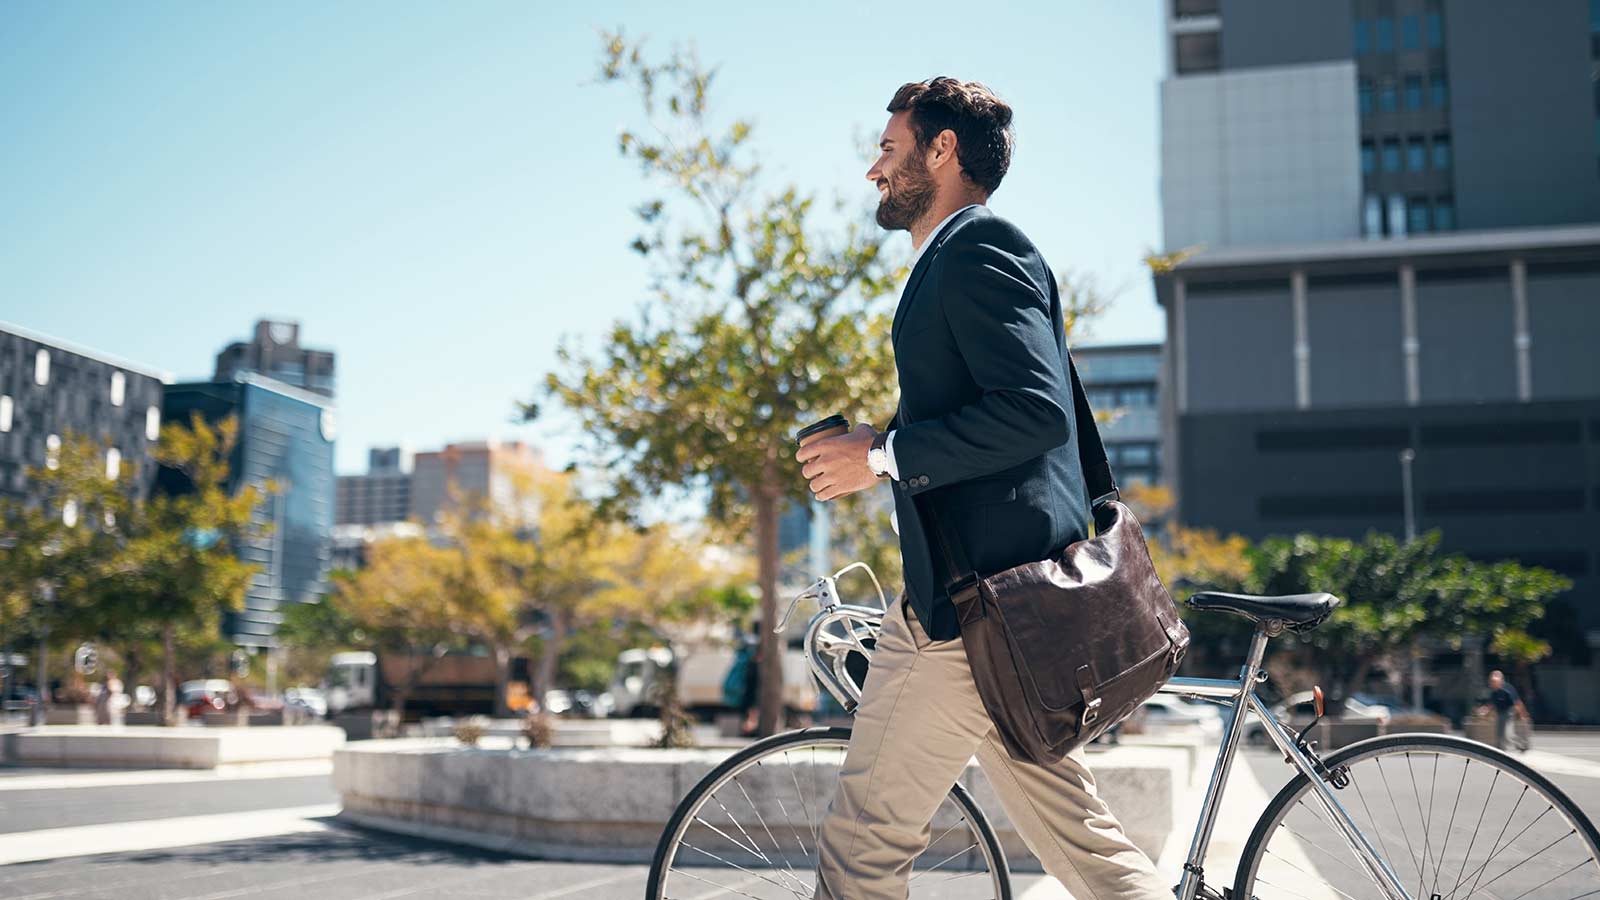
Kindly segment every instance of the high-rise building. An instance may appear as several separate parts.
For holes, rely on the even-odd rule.
[[[1155,283],[1167,316],[1165,457],[1182,521],[1258,537],[1304,531],[1355,537],[1373,529],[1398,534],[1439,529],[1446,550],[1484,559],[1514,558],[1565,573],[1577,586],[1549,610],[1571,624],[1563,630],[1600,650],[1600,368],[1592,349],[1600,343],[1600,86],[1600,6],[1579,0],[1502,4],[1452,0],[1167,0],[1170,71],[1162,86],[1162,198],[1166,251],[1188,253]],[[1546,714],[1600,722],[1592,669],[1559,647],[1556,661],[1539,669],[1539,696]],[[1432,700],[1454,714],[1466,704],[1442,679]]]
[[[104,443],[107,475],[129,479],[139,494],[148,488],[156,470],[149,449],[159,436],[164,383],[172,379],[165,373],[11,325],[0,323],[0,496],[37,502],[23,474],[27,468],[46,466],[70,434]]]
[[[366,474],[338,476],[335,521],[336,525],[372,525],[406,521],[411,513],[411,496],[413,453],[406,447],[371,448],[369,452],[369,468]]]
[[[1161,354],[1162,345],[1158,343],[1109,345],[1081,345],[1073,347],[1072,356],[1092,409],[1110,420],[1098,425],[1102,441],[1119,485],[1153,484],[1161,481],[1161,418],[1159,412]]]
[[[535,513],[530,495],[519,489],[518,481],[538,474],[544,467],[542,454],[529,445],[520,441],[491,440],[453,443],[438,451],[415,454],[411,479],[411,516],[426,527],[435,524],[439,513],[451,503],[451,490],[459,491],[462,497],[480,497],[501,508],[531,519]]]
[[[292,386],[326,396],[333,396],[335,392],[335,354],[330,351],[305,348],[300,345],[300,323],[260,320],[255,325],[252,340],[231,343],[217,355],[213,379],[217,382],[231,382],[238,372],[253,372]]]
[[[284,604],[319,601],[328,591],[335,494],[333,465],[335,424],[331,402],[327,397],[242,370],[231,381],[179,383],[167,386],[164,413],[168,420],[188,422],[192,412],[213,423],[234,415],[240,422],[231,475],[232,487],[274,483],[278,489],[255,512],[256,533],[236,549],[240,558],[260,567],[247,591],[244,608],[225,617],[223,633],[243,647],[273,647]],[[183,490],[182,478],[164,469],[156,482],[158,489]]]

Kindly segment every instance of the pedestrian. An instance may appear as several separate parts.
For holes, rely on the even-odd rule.
[[[114,724],[120,696],[123,692],[124,685],[114,672],[108,672],[94,701],[94,717],[97,725],[109,725]]]
[[[817,898],[904,900],[912,862],[930,841],[930,821],[969,760],[976,754],[1011,821],[1047,871],[1083,900],[1170,900],[1171,890],[1100,799],[1081,747],[1051,766],[1020,762],[1008,755],[980,699],[924,516],[929,509],[956,532],[977,570],[994,572],[1050,556],[1086,536],[1091,511],[1079,458],[1062,304],[1055,278],[1038,250],[1018,228],[986,207],[1009,168],[1013,143],[1012,108],[980,83],[942,77],[903,85],[893,96],[878,158],[866,175],[880,191],[876,220],[884,229],[909,231],[916,254],[890,330],[902,402],[884,432],[863,423],[845,434],[808,443],[796,454],[816,499],[828,501],[891,481],[906,590],[884,617],[835,794],[819,830]]]
[[[1486,715],[1492,712],[1495,717],[1494,744],[1497,749],[1505,750],[1509,742],[1515,744],[1519,750],[1526,751],[1529,746],[1529,740],[1512,732],[1513,717],[1531,728],[1530,718],[1517,690],[1506,680],[1502,670],[1493,670],[1488,677],[1488,694],[1482,699],[1479,714]]]

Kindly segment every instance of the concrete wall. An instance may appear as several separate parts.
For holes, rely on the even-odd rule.
[[[1221,0],[1219,6],[1223,29],[1221,45],[1223,70],[1349,60],[1352,54],[1351,36],[1352,28],[1350,3],[1324,0]]]
[[[1474,229],[1600,221],[1600,170],[1597,155],[1588,5],[1584,0],[1543,0],[1536,4],[1484,2],[1480,0],[1446,0],[1446,46],[1449,70],[1457,213],[1460,229]]]
[[[1186,300],[1184,341],[1187,355],[1189,409],[1193,411],[1270,409],[1294,406],[1293,325],[1289,281],[1278,282],[1256,282],[1190,287]]]
[[[1532,391],[1535,398],[1562,398],[1600,395],[1600,362],[1595,354],[1600,345],[1600,265],[1589,264],[1582,266],[1530,266],[1528,272],[1529,327],[1532,340]]]
[[[1509,274],[1503,269],[1418,274],[1417,287],[1418,336],[1421,344],[1421,396],[1423,403],[1479,402],[1513,399],[1517,396],[1514,335],[1514,314]]]
[[[1162,199],[1165,247],[1171,251],[1194,245],[1240,246],[1359,237],[1361,181],[1354,63],[1339,62],[1304,66],[1263,68],[1166,79],[1161,85]],[[1348,26],[1339,35],[1348,40]]]
[[[1310,279],[1307,288],[1307,319],[1310,350],[1310,392],[1312,407],[1334,407],[1399,405],[1405,402],[1400,288],[1397,276],[1386,273],[1373,276]]]

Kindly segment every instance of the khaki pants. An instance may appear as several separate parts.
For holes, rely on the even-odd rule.
[[[1060,880],[1077,900],[1171,900],[1171,892],[1147,856],[1133,845],[1099,796],[1080,749],[1048,768],[1010,759],[979,698],[961,639],[931,642],[903,598],[892,605],[875,648],[837,790],[821,826],[818,843],[819,872],[815,897],[821,900],[904,900],[914,858],[929,844],[931,819],[974,753],[1018,832],[1049,874]]]

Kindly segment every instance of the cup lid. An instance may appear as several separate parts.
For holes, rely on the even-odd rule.
[[[802,428],[797,432],[795,438],[797,442],[802,442],[807,438],[815,434],[841,427],[848,428],[849,423],[847,418],[839,414],[834,414],[824,419]]]

